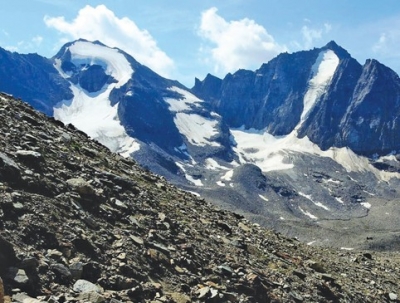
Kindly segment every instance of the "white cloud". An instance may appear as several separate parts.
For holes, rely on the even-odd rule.
[[[43,39],[43,37],[38,35],[38,36],[33,37],[32,40],[33,43],[38,46],[42,43]]]
[[[302,48],[305,49],[309,49],[315,46],[316,42],[320,41],[322,39],[323,35],[328,33],[331,31],[332,27],[329,23],[325,23],[322,28],[312,28],[306,25],[302,26],[301,32],[303,40],[303,44],[295,43],[298,45]]]
[[[263,63],[267,62],[281,52],[286,51],[286,47],[278,44],[265,28],[250,19],[246,18],[239,20],[227,21],[217,14],[217,8],[213,7],[203,12],[201,16],[201,21],[198,33],[206,42],[210,42],[211,46],[203,46],[199,51],[206,57],[211,58],[203,60],[207,63],[214,65],[214,72],[218,74],[223,74],[229,72],[233,72],[241,68],[246,68],[250,69],[257,68]]]
[[[373,45],[372,50],[377,53],[380,52],[384,53],[387,49],[387,37],[386,33],[382,33],[380,36],[378,41]]]
[[[82,38],[92,41],[98,40],[111,47],[118,47],[133,56],[136,60],[152,69],[163,76],[168,77],[174,68],[174,61],[169,57],[158,47],[156,42],[149,32],[145,30],[139,29],[135,23],[127,17],[119,18],[110,10],[105,5],[101,5],[94,7],[87,5],[79,11],[75,19],[70,22],[66,21],[64,17],[53,17],[45,16],[44,21],[47,26],[55,29],[65,35],[59,42],[66,42],[66,37],[74,39]]]
[[[21,53],[22,52],[29,52],[37,50],[37,47],[40,46],[43,41],[43,37],[42,37],[38,35],[28,40],[30,41],[26,41],[24,40],[18,41],[16,45],[10,45],[3,47],[7,50],[11,52],[17,52]]]
[[[19,48],[15,46],[6,46],[4,47],[7,51],[14,52],[19,52]]]

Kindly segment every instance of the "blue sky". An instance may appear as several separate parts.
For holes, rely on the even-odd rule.
[[[36,53],[48,57],[53,57],[64,43],[81,37],[90,40],[99,40],[108,45],[121,48],[135,57],[139,61],[164,76],[177,80],[190,87],[194,84],[194,76],[203,79],[208,72],[223,78],[226,73],[242,68],[254,70],[283,51],[293,52],[322,46],[333,39],[362,64],[369,58],[374,58],[400,73],[400,0],[363,1],[359,0],[338,0],[334,1],[318,0],[225,0],[213,1],[177,0],[173,1],[157,0],[111,0],[107,1],[59,0],[15,0],[4,2],[0,7],[0,46],[9,50],[24,53]]]

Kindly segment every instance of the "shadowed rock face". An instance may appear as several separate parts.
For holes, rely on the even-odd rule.
[[[239,127],[263,129],[274,135],[285,135],[293,131],[298,124],[303,110],[303,100],[309,89],[309,82],[313,75],[312,68],[319,54],[330,49],[339,59],[339,63],[331,80],[317,100],[298,131],[299,137],[307,136],[323,150],[333,147],[349,147],[357,153],[370,156],[374,154],[384,155],[399,148],[398,116],[400,109],[400,81],[397,74],[375,60],[369,60],[362,66],[343,49],[332,42],[322,48],[309,51],[290,54],[282,54],[255,71],[240,70],[233,74],[229,74],[222,80],[209,75],[203,81],[197,80],[192,90],[207,101],[226,121],[230,127]]]
[[[143,170],[133,161],[114,154],[70,125],[65,126],[35,111],[25,104],[6,95],[0,94],[0,144],[3,151],[0,155],[0,274],[4,281],[6,301],[25,302],[34,298],[41,302],[56,301],[71,302],[82,301],[101,302],[152,301],[160,299],[165,302],[265,302],[286,302],[290,300],[316,302],[388,302],[397,295],[399,255],[391,254],[338,251],[309,246],[254,225],[240,215],[219,209],[190,193],[179,190],[164,179]],[[254,164],[238,167],[237,179],[254,176],[246,180],[253,191],[263,192],[272,184]],[[271,189],[278,193],[291,192],[274,184]],[[14,173],[12,178],[4,174],[5,169]],[[371,280],[379,291],[371,291]],[[33,159],[40,163],[32,166]]]

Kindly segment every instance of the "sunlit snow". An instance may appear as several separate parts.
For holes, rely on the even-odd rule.
[[[107,74],[111,76],[118,81],[114,87],[118,88],[125,84],[131,77],[133,73],[133,70],[130,64],[122,53],[115,49],[85,41],[77,41],[69,47],[71,54],[71,62],[78,66],[82,64],[92,65],[96,64],[102,66]]]
[[[300,206],[299,209],[304,215],[305,215],[309,217],[314,220],[316,220],[319,218],[309,212],[308,211],[304,211]]]
[[[233,176],[233,170],[231,170],[227,172],[226,173],[225,175],[221,177],[221,179],[227,181],[231,181],[231,180]]]
[[[371,207],[371,204],[367,202],[360,203],[362,206],[368,209],[372,208]]]
[[[206,146],[206,145],[219,147],[220,143],[210,141],[213,136],[218,134],[218,129],[216,128],[218,124],[218,120],[209,119],[193,113],[186,113],[202,101],[192,94],[184,90],[177,87],[172,87],[169,89],[182,95],[182,99],[164,98],[165,102],[168,103],[170,111],[175,113],[174,121],[180,133],[186,137],[191,144],[199,146]]]
[[[70,88],[74,96],[72,100],[60,102],[54,109],[54,117],[66,124],[70,123],[86,133],[92,138],[97,140],[114,152],[119,153],[124,156],[128,156],[132,153],[140,149],[139,143],[132,138],[128,136],[124,128],[119,121],[117,110],[117,104],[111,106],[109,96],[112,89],[122,86],[129,80],[133,72],[132,68],[124,56],[115,49],[82,41],[78,41],[69,47],[73,64],[98,64],[102,66],[108,74],[112,75],[118,82],[103,86],[101,91],[94,93],[88,93],[77,85],[71,84]],[[60,60],[56,60],[55,66],[63,77],[69,78],[61,69],[61,64]]]
[[[309,87],[305,95],[303,100],[304,106],[303,110],[298,127],[300,127],[306,118],[308,114],[320,96],[323,94],[330,83],[333,76],[339,63],[339,59],[335,53],[331,50],[327,50],[320,53],[316,61],[312,67],[312,73],[313,77],[309,82]]]
[[[192,145],[203,146],[207,145],[214,146],[220,146],[220,144],[216,142],[211,141],[212,137],[218,134],[218,130],[216,128],[218,121],[205,118],[199,115],[195,114],[189,114],[178,112],[175,117],[174,121],[180,133],[184,135]]]
[[[228,170],[230,169],[224,166],[221,166],[217,161],[212,158],[207,158],[205,161],[205,167],[210,170]]]
[[[199,187],[204,186],[201,180],[200,179],[196,179],[192,176],[186,173],[187,172],[185,168],[184,164],[183,164],[179,162],[175,162],[176,165],[184,172],[185,176],[186,179],[190,182]]]
[[[317,206],[322,208],[326,210],[329,210],[329,208],[324,205],[320,202],[316,202],[313,200],[311,195],[307,195],[301,192],[298,192],[300,196],[302,196],[309,200],[314,204]]]
[[[181,112],[186,110],[190,110],[192,106],[203,102],[203,101],[192,94],[180,88],[176,87],[172,87],[168,89],[179,94],[183,96],[183,98],[181,99],[167,98],[164,99],[169,105],[170,110],[174,112]]]
[[[241,163],[252,163],[258,166],[264,172],[289,169],[293,168],[294,164],[290,160],[290,152],[305,153],[331,158],[346,169],[347,172],[362,172],[371,171],[379,180],[387,181],[393,178],[400,178],[400,174],[391,172],[381,171],[372,166],[367,158],[357,155],[350,149],[346,147],[342,148],[333,148],[323,151],[315,144],[310,141],[308,137],[298,138],[295,131],[285,136],[275,137],[263,131],[252,130],[241,129],[231,129],[231,132],[237,144],[234,150],[239,157]]]

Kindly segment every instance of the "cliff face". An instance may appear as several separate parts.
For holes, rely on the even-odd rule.
[[[374,60],[368,60],[363,67],[357,62],[343,49],[333,42],[329,42],[325,47],[305,52],[280,55],[254,72],[242,70],[228,75],[222,80],[210,80],[212,76],[207,76],[204,81],[197,81],[192,91],[205,99],[227,122],[229,126],[251,128],[264,130],[273,135],[286,135],[297,129],[300,138],[306,136],[324,150],[333,147],[348,147],[357,153],[370,156],[376,153],[380,155],[399,149],[397,123],[399,109],[400,83],[399,77],[393,71]],[[210,85],[211,82],[219,85]]]

